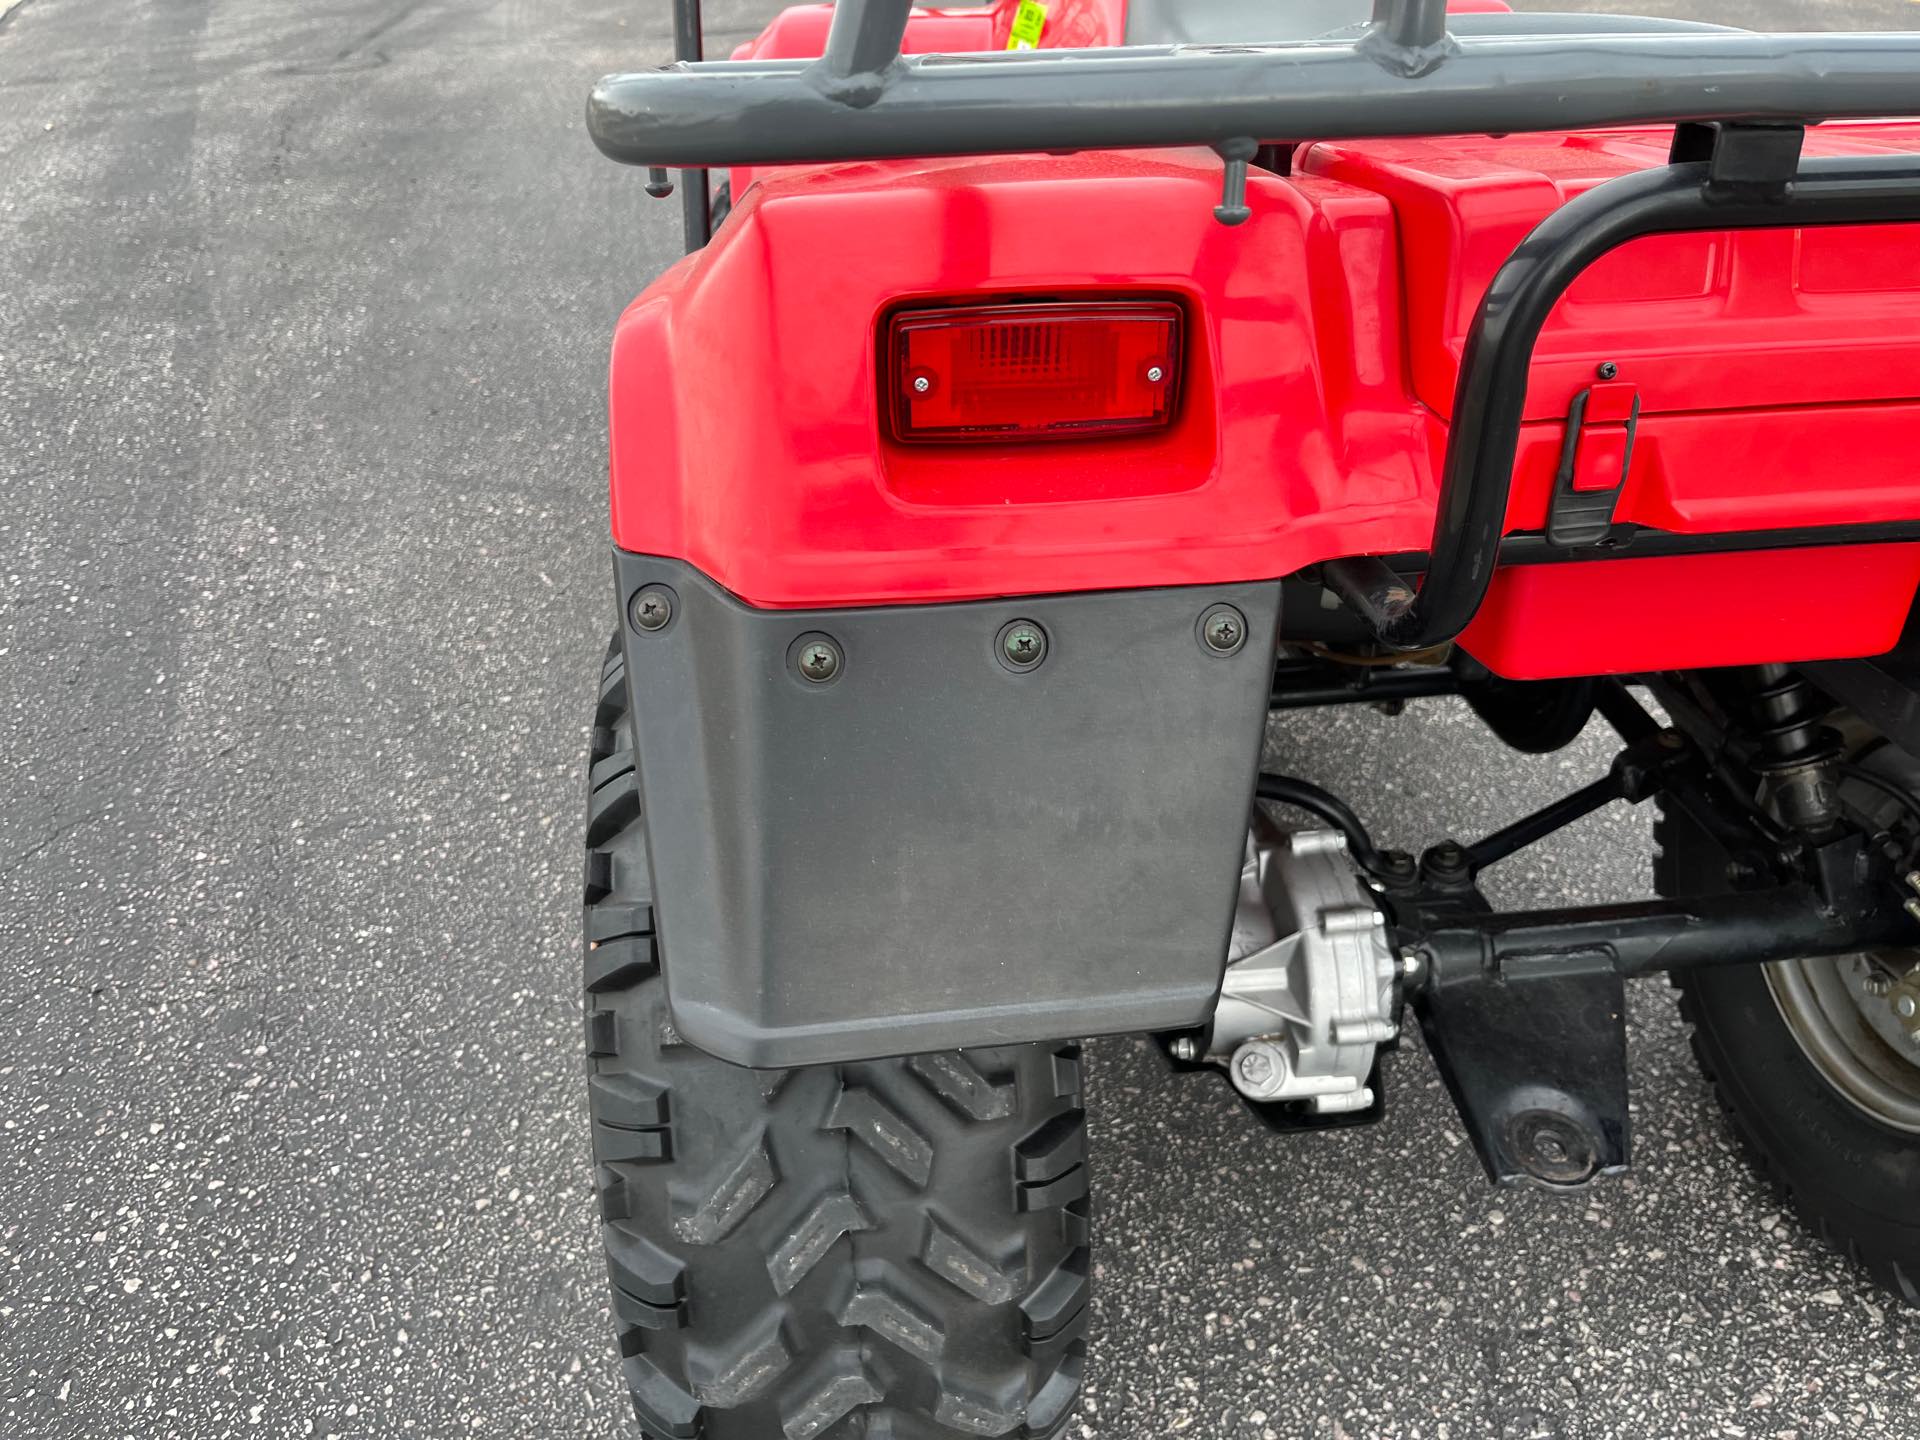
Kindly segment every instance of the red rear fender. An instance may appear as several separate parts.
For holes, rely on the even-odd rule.
[[[1220,162],[1207,151],[837,167],[784,173],[753,188],[707,250],[681,263],[629,310],[617,333],[612,370],[613,529],[623,549],[685,558],[753,604],[768,606],[875,603],[1270,578],[1342,549],[1409,550],[1425,543],[1433,482],[1423,414],[1403,381],[1392,216],[1385,200],[1336,182],[1256,176],[1248,188],[1255,219],[1238,229],[1215,222]],[[880,319],[900,304],[1086,297],[1175,297],[1187,311],[1184,397],[1171,430],[1145,437],[1000,446],[902,447],[883,438],[877,354]]]

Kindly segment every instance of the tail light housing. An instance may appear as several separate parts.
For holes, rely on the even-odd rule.
[[[1182,310],[1169,301],[1044,302],[902,311],[890,317],[883,380],[888,392],[883,407],[893,439],[904,443],[1005,442],[1099,437],[1159,430],[1173,423],[1182,368]]]

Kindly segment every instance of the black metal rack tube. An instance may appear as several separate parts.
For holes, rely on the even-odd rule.
[[[711,214],[710,179],[705,169],[684,169],[680,177],[680,187],[685,250],[690,253],[703,247],[711,237]],[[701,0],[674,0],[673,11],[676,61],[697,64],[704,59],[704,31]]]

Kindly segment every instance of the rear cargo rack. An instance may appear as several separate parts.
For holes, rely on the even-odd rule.
[[[902,56],[910,0],[838,0],[822,59],[707,62],[700,58],[698,0],[676,0],[676,63],[656,71],[605,77],[592,92],[587,121],[597,147],[621,163],[690,171],[684,202],[689,249],[708,238],[706,168],[956,155],[1209,145],[1223,156],[1222,220],[1231,223],[1252,145],[1316,139],[1521,132],[1648,124],[1677,125],[1670,165],[1605,182],[1547,216],[1497,273],[1477,313],[1459,370],[1435,526],[1420,586],[1376,556],[1332,562],[1326,581],[1386,645],[1415,650],[1455,638],[1475,616],[1498,564],[1529,368],[1538,331],[1568,286],[1595,260],[1634,238],[1674,232],[1906,222],[1920,219],[1920,155],[1801,159],[1804,126],[1824,120],[1902,115],[1920,109],[1920,33],[1767,35],[1715,30],[1537,36],[1448,33],[1445,0],[1375,0],[1372,21],[1352,35],[1288,44],[1147,47]],[[1821,529],[1806,544],[1880,538]],[[1726,551],[1726,537],[1701,536],[1701,547]]]
[[[843,0],[835,6],[825,55],[817,60],[702,61],[699,55],[695,0],[678,0],[677,63],[659,70],[610,76],[595,86],[587,116],[593,140],[609,158],[639,166],[684,168],[1060,150],[1217,145],[1245,136],[1267,141],[1529,131],[1717,119],[1795,121],[1909,114],[1920,82],[1920,36],[1916,34],[1757,34],[1729,31],[1533,36],[1449,35],[1444,0],[1376,0],[1373,22],[1352,39],[1244,46],[1155,46],[914,56],[900,54],[910,0]]]

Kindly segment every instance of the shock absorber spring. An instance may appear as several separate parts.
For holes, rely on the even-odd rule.
[[[1839,733],[1822,723],[1831,709],[1815,690],[1784,665],[1769,664],[1756,667],[1757,686],[1750,705],[1759,749],[1755,767],[1764,775],[1767,794],[1784,822],[1804,832],[1822,832],[1837,822],[1841,815],[1835,764],[1842,752]]]

